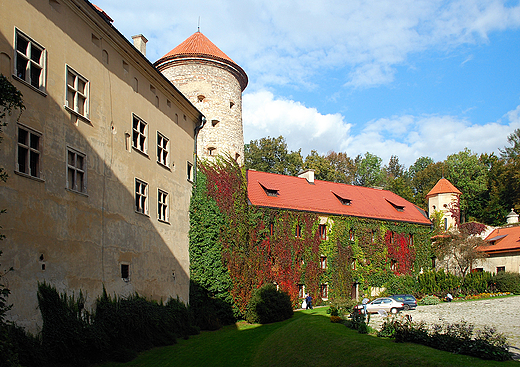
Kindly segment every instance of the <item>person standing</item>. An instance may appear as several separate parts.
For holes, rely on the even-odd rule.
[[[306,304],[306,309],[313,309],[312,304],[312,298],[310,294],[307,294],[307,297],[305,298]]]

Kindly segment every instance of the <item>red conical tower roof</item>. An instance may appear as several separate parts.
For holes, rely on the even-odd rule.
[[[449,193],[460,195],[461,193],[451,182],[444,178],[441,178],[436,184],[429,192],[426,196],[427,197],[433,196],[438,194]]]
[[[199,31],[197,31],[183,42],[169,52],[154,63],[154,64],[160,71],[170,60],[191,59],[206,59],[222,62],[232,67],[236,72],[243,91],[247,85],[248,79],[244,70],[222,51],[205,36]]]

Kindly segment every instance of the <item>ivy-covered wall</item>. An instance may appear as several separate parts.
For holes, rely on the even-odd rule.
[[[305,285],[305,290],[320,304],[320,286],[327,284],[328,298],[350,298],[354,281],[359,283],[361,290],[367,292],[373,287],[381,287],[393,276],[403,274],[415,274],[430,266],[431,248],[429,238],[430,227],[407,223],[381,221],[363,218],[319,215],[314,213],[248,206],[246,175],[233,160],[221,160],[214,163],[207,162],[200,165],[190,211],[190,265],[192,284],[191,303],[201,295],[222,301],[234,308],[235,316],[243,315],[254,290],[268,282],[273,282],[289,294],[295,307],[299,302],[298,285]],[[319,230],[319,224],[326,224],[326,237]]]

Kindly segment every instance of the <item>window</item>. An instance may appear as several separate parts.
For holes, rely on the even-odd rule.
[[[212,127],[218,126],[217,125],[219,122],[219,120],[213,120],[211,121]]]
[[[16,29],[15,32],[15,47],[16,51],[15,56],[15,76],[34,87],[40,90],[43,90],[45,86],[45,49],[39,45],[23,33]]]
[[[328,297],[328,284],[321,284],[320,289],[320,295],[322,299],[327,299]]]
[[[148,214],[148,184],[138,179],[135,179],[135,208],[136,212],[143,214]]]
[[[320,256],[320,268],[323,269],[327,269],[327,257],[325,256]]]
[[[141,119],[134,115],[133,118],[132,147],[141,152],[146,154],[147,142],[147,124]]]
[[[431,260],[431,266],[434,270],[436,267],[436,257],[432,257]]]
[[[165,166],[168,166],[169,160],[169,139],[168,139],[164,136],[158,132],[157,133],[157,162]]]
[[[81,76],[68,66],[67,67],[67,81],[66,104],[65,106],[70,110],[77,114],[86,118],[89,118],[88,104],[89,88],[89,81]]]
[[[129,280],[129,264],[121,264],[121,268],[120,266],[121,272],[121,277],[124,281],[128,282]]]
[[[295,237],[297,238],[301,238],[301,227],[298,223],[298,225],[296,225],[295,232]]]
[[[158,220],[165,222],[169,222],[169,214],[168,197],[168,193],[165,192],[161,190],[158,190]]]
[[[300,298],[304,298],[305,294],[305,286],[302,284],[298,284],[298,297]]]
[[[414,239],[413,234],[409,234],[409,246],[413,246],[414,244]]]
[[[391,259],[390,264],[390,268],[392,271],[396,271],[397,269],[397,261],[393,259]]]
[[[354,241],[355,239],[354,230],[352,229],[350,229],[349,234],[349,239],[350,241]]]
[[[484,271],[483,268],[476,268],[471,271],[475,273],[480,273]]]
[[[193,165],[189,162],[187,162],[187,180],[191,182],[193,181]]]
[[[269,232],[270,236],[273,236],[274,234],[274,223],[270,223],[269,226]]]
[[[505,272],[505,266],[500,266],[496,268],[496,271],[497,273],[501,272]]]
[[[17,170],[19,173],[23,173],[33,177],[40,177],[40,160],[41,150],[40,148],[41,134],[27,128],[18,125],[18,139],[17,162]]]
[[[370,234],[371,236],[371,242],[374,243],[375,241],[375,230],[371,230]]]
[[[448,219],[446,218],[444,218],[444,230],[447,230],[448,228]]]
[[[67,187],[68,189],[84,193],[86,192],[86,180],[85,159],[85,155],[71,149],[67,149]]]
[[[320,224],[318,228],[319,234],[319,236],[321,240],[326,240],[327,236],[326,224]]]
[[[214,147],[209,147],[208,150],[208,155],[211,156],[215,156],[216,154],[216,148]]]

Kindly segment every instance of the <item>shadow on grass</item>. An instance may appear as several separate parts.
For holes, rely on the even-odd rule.
[[[392,340],[357,333],[341,324],[331,323],[329,317],[326,313],[327,307],[311,310],[297,311],[291,319],[278,323],[263,325],[247,325],[243,323],[227,326],[218,331],[204,332],[187,340],[181,340],[175,345],[151,350],[142,354],[134,361],[125,364],[109,363],[102,367],[121,366],[150,366],[154,367],[173,366],[255,366],[255,367],[276,366],[320,367],[325,366],[366,366],[370,365],[401,366],[409,365],[430,366],[505,366],[509,365],[520,366],[516,361],[505,362],[485,361],[470,357],[440,351],[419,345],[407,343],[396,343]]]

